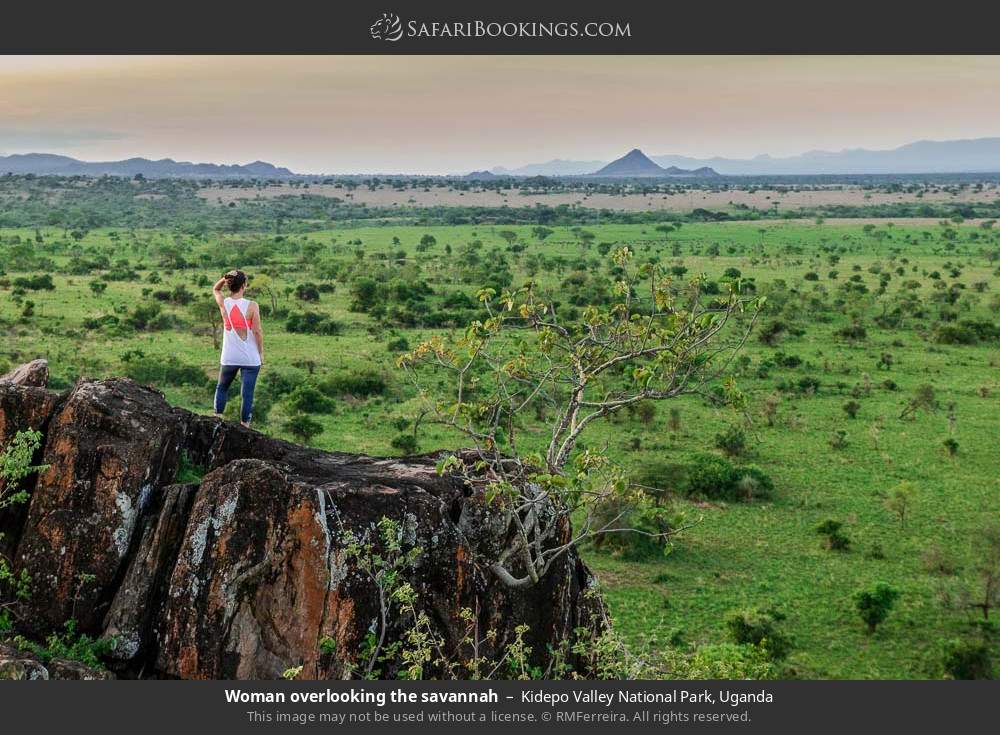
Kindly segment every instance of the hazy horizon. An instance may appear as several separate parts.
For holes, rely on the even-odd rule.
[[[1000,57],[956,57],[466,56],[264,56],[19,57],[0,57],[0,155],[34,152],[57,153],[92,162],[135,157],[232,164],[263,160],[304,174],[365,173],[451,174],[501,166],[511,169],[554,159],[610,161],[637,147],[649,155],[744,158],[794,156],[811,150],[888,149],[916,141],[993,137],[1000,134],[1000,95],[988,94],[1000,80]]]

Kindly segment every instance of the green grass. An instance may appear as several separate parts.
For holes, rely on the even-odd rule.
[[[139,349],[149,358],[176,359],[204,370],[203,385],[161,386],[172,403],[209,413],[218,352],[182,307],[164,307],[181,321],[175,329],[113,336],[83,328],[84,319],[133,309],[145,288],[168,289],[184,283],[193,292],[199,275],[213,280],[224,268],[202,264],[219,254],[246,252],[248,241],[266,262],[230,262],[254,275],[268,270],[282,287],[321,281],[314,270],[324,261],[356,269],[316,304],[304,306],[282,293],[280,306],[316,309],[346,325],[340,337],[288,334],[279,323],[265,321],[266,357],[261,386],[276,372],[307,380],[305,361],[314,360],[317,376],[374,367],[390,378],[388,394],[363,400],[339,400],[331,413],[314,416],[325,430],[313,443],[325,449],[393,455],[394,420],[414,416],[418,401],[396,370],[387,343],[401,334],[413,346],[436,330],[381,327],[367,315],[350,311],[350,278],[378,269],[374,254],[406,250],[408,263],[395,268],[403,280],[426,279],[435,291],[432,302],[453,289],[475,294],[459,262],[461,247],[476,239],[487,264],[493,247],[508,258],[517,283],[528,277],[528,257],[540,253],[550,260],[533,278],[556,293],[580,256],[603,263],[599,243],[628,243],[641,259],[652,257],[718,278],[732,266],[767,291],[780,279],[794,292],[772,294],[765,322],[778,319],[806,330],[771,348],[752,338],[745,351],[750,361],[736,376],[751,400],[751,461],[772,476],[776,489],[772,501],[730,505],[683,502],[688,516],[702,520],[676,541],[672,555],[639,563],[588,550],[621,632],[633,643],[697,645],[725,640],[724,617],[729,610],[751,606],[778,607],[795,645],[788,662],[796,674],[810,678],[908,678],[929,676],[945,641],[968,633],[968,617],[940,605],[938,589],[973,585],[973,531],[1000,511],[996,454],[1000,351],[996,341],[969,346],[938,345],[929,336],[942,311],[928,272],[939,271],[944,282],[966,284],[956,307],[958,316],[996,322],[1000,277],[983,252],[999,247],[996,233],[973,226],[908,225],[901,220],[877,237],[856,226],[792,222],[689,224],[666,236],[645,225],[588,226],[593,245],[569,228],[558,228],[544,243],[532,238],[531,227],[479,226],[334,229],[276,240],[271,235],[184,236],[165,231],[94,230],[75,243],[60,230],[42,230],[44,243],[34,245],[35,230],[0,230],[0,249],[8,282],[33,270],[17,269],[15,236],[55,263],[55,291],[29,291],[15,301],[11,286],[0,287],[0,364],[47,356],[58,385],[66,385],[79,375],[112,376],[127,370],[124,354]],[[682,462],[699,452],[714,451],[713,437],[740,417],[693,398],[679,399],[680,429],[671,432],[665,404],[648,425],[627,419],[596,427],[584,440],[632,469],[654,462]],[[113,281],[96,297],[87,285],[103,274],[66,275],[74,251],[128,258],[140,281]],[[852,608],[853,591],[884,580],[903,592],[897,607],[873,637]],[[894,329],[880,329],[873,320],[906,280],[916,280],[928,314]],[[904,479],[918,487],[917,502],[905,528],[884,508],[883,495]],[[763,420],[762,407],[781,381],[796,381],[806,375],[820,379],[815,396],[782,392],[774,427]],[[853,546],[845,553],[826,551],[814,528],[828,517],[842,522]],[[897,417],[921,384],[934,385],[940,407],[906,421]],[[934,544],[953,554],[959,572],[950,578],[925,571],[923,555]],[[419,437],[422,451],[455,446],[458,439],[434,427],[423,427]],[[857,272],[871,293],[837,304],[838,286]],[[835,333],[858,315],[867,327],[867,338],[853,345]],[[841,408],[867,380],[873,387],[853,420]],[[262,430],[282,437],[287,410],[280,400]],[[778,351],[801,358],[800,367],[759,370]],[[895,271],[885,296],[876,298],[874,266]],[[180,271],[163,266],[171,247],[199,266]],[[502,230],[513,231],[528,248],[521,254],[507,252]],[[847,432],[847,447],[833,450],[828,440],[838,429]],[[942,443],[951,436],[959,442],[958,455],[950,458]],[[425,233],[438,242],[421,254],[415,247]],[[877,366],[881,354],[890,352],[894,362],[888,371]],[[811,296],[826,304],[823,311],[809,311]],[[34,316],[23,317],[24,300],[34,301]],[[962,267],[959,278],[949,276],[948,264]],[[809,270],[820,274],[817,282],[802,280]],[[977,281],[990,284],[982,294],[972,288]],[[885,558],[869,558],[877,543]],[[164,283],[147,283],[154,270]],[[870,431],[878,425],[878,449]],[[947,417],[954,402],[954,427]]]

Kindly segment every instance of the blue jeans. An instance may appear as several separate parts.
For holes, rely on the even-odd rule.
[[[237,373],[241,374],[241,421],[247,424],[251,422],[255,387],[260,368],[260,366],[247,366],[221,365],[219,377],[215,393],[214,405],[215,413],[220,415],[224,412],[228,399],[228,391]]]

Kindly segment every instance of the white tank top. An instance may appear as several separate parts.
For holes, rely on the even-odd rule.
[[[226,297],[224,301],[224,330],[221,361],[222,365],[254,367],[262,364],[256,341],[252,331],[253,323],[247,316],[251,302],[245,298],[235,299]]]

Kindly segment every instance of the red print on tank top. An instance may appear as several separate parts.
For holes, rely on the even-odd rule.
[[[249,329],[251,325],[244,317],[238,306],[234,304],[231,310],[224,320],[226,330],[231,330],[235,329],[237,333],[242,339],[246,339]]]

